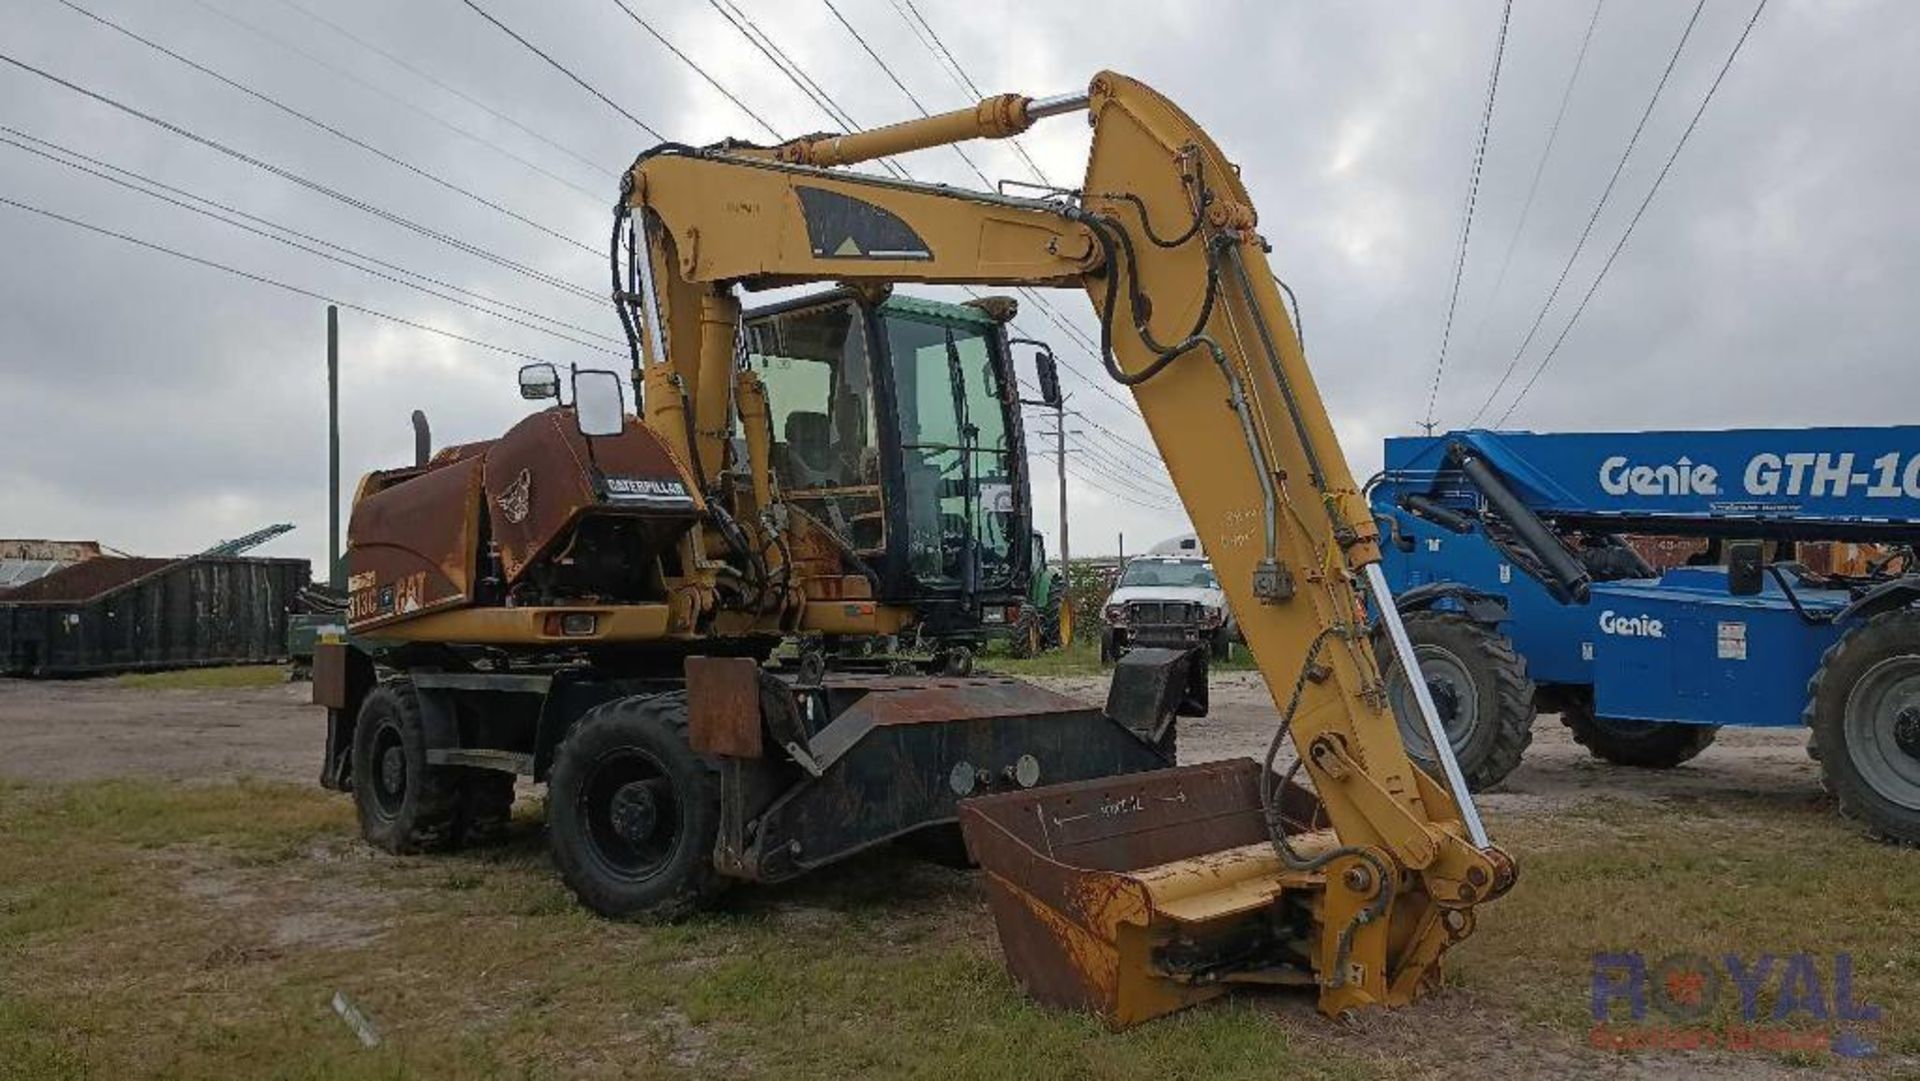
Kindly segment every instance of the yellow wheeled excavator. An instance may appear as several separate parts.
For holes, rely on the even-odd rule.
[[[625,174],[611,241],[615,302],[633,353],[638,418],[618,419],[619,385],[605,373],[576,373],[573,403],[535,414],[498,442],[444,451],[431,468],[376,475],[363,484],[350,536],[355,647],[319,660],[315,695],[329,707],[328,784],[354,789],[368,837],[398,849],[443,844],[489,803],[480,775],[518,771],[547,781],[554,860],[583,902],[610,915],[684,912],[729,879],[779,880],[888,839],[959,826],[982,871],[1010,970],[1034,997],[1128,1025],[1250,983],[1309,985],[1327,1013],[1407,1002],[1437,982],[1443,952],[1472,932],[1474,908],[1511,887],[1515,866],[1486,838],[1422,680],[1411,681],[1443,770],[1437,780],[1409,762],[1379,671],[1365,599],[1403,664],[1413,657],[1381,575],[1376,527],[1342,456],[1269,265],[1254,206],[1232,162],[1182,110],[1139,81],[1102,71],[1083,93],[1040,99],[1008,94],[925,120],[774,145],[654,146]],[[1174,766],[1175,718],[1205,712],[1204,657],[1177,651],[1130,651],[1100,712],[1009,680],[787,679],[761,663],[780,633],[883,633],[903,617],[888,601],[889,569],[865,568],[835,521],[860,519],[901,539],[895,562],[976,574],[970,540],[953,545],[938,526],[940,500],[978,501],[983,464],[1006,447],[965,381],[990,358],[956,329],[902,343],[857,327],[900,282],[1083,290],[1098,317],[1105,373],[1132,392],[1281,713],[1266,759]],[[1028,198],[859,174],[839,167],[967,140],[1009,137],[1065,114],[1091,123],[1091,151],[1080,186]],[[833,490],[803,498],[782,424],[795,393],[814,395],[824,419],[800,422],[846,435]],[[738,292],[822,282],[843,288],[770,331],[743,332]]]

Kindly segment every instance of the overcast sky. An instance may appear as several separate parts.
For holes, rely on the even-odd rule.
[[[1920,20],[1907,4],[1773,1],[1603,286],[1508,425],[1536,430],[1900,423],[1912,413],[1920,242]],[[1183,105],[1243,167],[1280,272],[1300,294],[1310,356],[1357,475],[1377,466],[1381,437],[1413,430],[1426,411],[1501,7],[1496,3],[1074,3],[917,0],[919,11],[981,89],[1043,95],[1078,89],[1101,67],[1143,78]],[[654,139],[455,0],[297,0],[457,94],[276,0],[74,0],[85,8],[535,223],[520,222],[251,98],[54,0],[11,0],[2,53],[550,278],[604,291],[604,241],[617,172]],[[324,303],[0,204],[0,536],[94,538],[136,553],[186,552],[278,520],[300,527],[263,551],[319,558],[325,551]],[[1460,425],[1485,401],[1547,297],[1694,9],[1682,0],[1606,0],[1523,231],[1515,231],[1593,5],[1522,0],[1513,13],[1436,422]],[[606,306],[401,228],[18,69],[0,63],[0,125],[578,328],[561,332],[597,346],[618,327]],[[554,361],[621,366],[619,358],[386,282],[0,144],[0,195],[348,302]],[[528,409],[513,390],[516,356],[343,311],[344,474],[408,459],[411,409],[427,409],[439,444],[493,436]],[[480,0],[487,9],[666,137],[691,143],[768,134],[607,0]],[[1709,0],[1581,258],[1487,421],[1505,411],[1613,247],[1754,9],[1752,0]],[[862,125],[916,114],[821,0],[737,0],[740,7]],[[783,136],[833,127],[708,2],[629,2]],[[1075,551],[1131,550],[1186,529],[1180,513],[1137,506],[1169,498],[1151,473],[1117,475],[1107,449],[1069,456]],[[832,0],[929,109],[967,101],[907,20],[903,0]],[[1084,165],[1085,125],[1055,120],[1024,139],[1047,175],[1072,182]],[[1069,374],[1088,440],[1149,440],[1136,417]],[[904,161],[922,179],[979,185],[959,156],[940,149]],[[1098,367],[1028,304],[1019,321],[1085,373]],[[1005,145],[968,150],[992,177],[1032,178]],[[1052,463],[1036,461],[1039,520],[1054,539]],[[1090,332],[1083,299],[1057,292],[1052,305]]]

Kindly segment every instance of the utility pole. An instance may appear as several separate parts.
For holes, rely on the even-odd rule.
[[[338,371],[338,309],[334,304],[327,307],[327,358],[329,453],[329,483],[328,487],[329,537],[327,580],[333,591],[345,590],[344,569],[341,559],[340,538],[340,449]]]
[[[1065,440],[1066,436],[1064,398],[1055,406],[1056,426],[1056,452],[1058,484],[1058,507],[1060,556],[1063,575],[1070,575],[1070,550],[1068,529],[1066,457]]]

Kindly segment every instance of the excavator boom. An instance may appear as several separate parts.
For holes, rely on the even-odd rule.
[[[774,147],[654,148],[634,163],[621,208],[631,259],[615,271],[649,423],[709,486],[717,482],[735,401],[753,398],[738,360],[736,286],[755,289],[824,280],[881,291],[900,281],[1083,289],[1099,319],[1106,374],[1131,390],[1281,713],[1281,727],[1264,762],[1213,764],[987,797],[962,806],[969,844],[986,873],[1013,971],[1041,999],[1095,1008],[1116,1025],[1141,1020],[1244,982],[1314,982],[1327,1012],[1406,1001],[1436,981],[1441,953],[1471,930],[1473,907],[1510,886],[1514,867],[1485,837],[1421,680],[1413,680],[1446,776],[1432,779],[1408,759],[1387,699],[1363,598],[1370,595],[1387,643],[1416,666],[1380,575],[1377,530],[1341,451],[1268,262],[1253,203],[1234,165],[1191,118],[1143,83],[1103,71],[1083,94],[1043,100],[1004,94],[966,110],[866,132],[814,137]],[[1093,130],[1086,172],[1077,193],[1035,200],[851,173],[836,167],[962,140],[1014,136],[1045,116],[1085,110]],[[1297,749],[1286,778],[1275,773],[1284,737]],[[764,441],[748,440],[748,454],[764,458]]]

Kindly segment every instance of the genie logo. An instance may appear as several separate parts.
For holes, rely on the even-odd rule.
[[[1718,469],[1706,463],[1696,464],[1684,455],[1673,463],[1656,465],[1633,464],[1627,456],[1614,456],[1603,460],[1599,472],[1599,484],[1608,495],[1621,496],[1629,494],[1647,496],[1676,495],[1720,495]]]
[[[1616,636],[1660,639],[1664,637],[1664,626],[1662,621],[1647,615],[1631,616],[1622,616],[1609,609],[1602,612],[1598,623],[1602,633]]]

